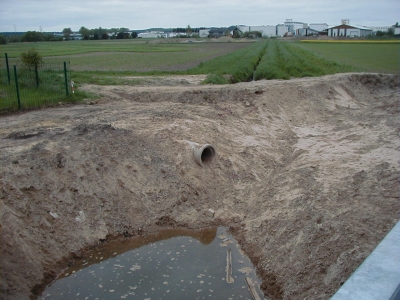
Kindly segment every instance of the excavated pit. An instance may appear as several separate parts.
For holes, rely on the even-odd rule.
[[[87,105],[65,106],[0,117],[1,157],[0,222],[1,241],[0,294],[2,299],[34,299],[60,271],[85,256],[86,250],[113,239],[155,233],[164,228],[202,229],[212,226],[227,226],[255,266],[262,281],[261,288],[269,299],[288,299],[301,298],[328,299],[362,262],[399,219],[399,126],[399,78],[393,75],[365,74],[338,74],[319,78],[308,78],[285,81],[261,81],[225,86],[201,86],[197,85],[148,87],[144,86],[84,86],[86,90],[99,93],[100,99]],[[202,168],[194,161],[192,149],[186,141],[213,145],[219,153]]]
[[[80,298],[117,299],[135,298],[140,299],[210,299],[252,299],[252,293],[246,287],[248,279],[254,284],[260,285],[260,281],[256,276],[254,267],[231,235],[227,232],[226,228],[220,227],[194,231],[175,229],[161,230],[158,234],[121,240],[116,240],[105,245],[99,246],[87,253],[85,258],[77,261],[63,271],[55,282],[48,286],[39,299],[69,299],[79,296]],[[255,290],[256,296],[261,297],[260,290]]]

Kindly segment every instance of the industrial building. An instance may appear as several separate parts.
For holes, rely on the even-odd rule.
[[[277,36],[276,27],[276,26],[269,25],[265,26],[266,25],[260,26],[250,26],[238,25],[237,27],[243,34],[246,32],[258,31],[261,32],[262,36],[265,37],[273,37]]]
[[[360,26],[349,25],[345,24],[341,24],[341,25],[330,27],[326,29],[328,34],[328,36],[335,37],[341,37],[339,36],[348,37],[364,37],[369,35],[372,33],[372,29],[366,27]]]

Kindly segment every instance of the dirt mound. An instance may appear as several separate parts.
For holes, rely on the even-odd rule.
[[[41,290],[41,283],[52,279],[61,268],[73,263],[80,249],[99,243],[105,243],[111,235],[127,236],[155,232],[162,226],[200,228],[216,225],[228,226],[251,258],[264,281],[262,287],[268,297],[279,299],[328,299],[367,256],[399,219],[399,104],[398,76],[371,74],[348,74],[286,81],[263,81],[218,87],[193,85],[152,87],[113,86],[109,87],[85,86],[101,95],[96,104],[49,109],[0,118],[2,139],[0,207],[1,257],[1,298],[6,299],[26,299]],[[202,168],[194,162],[190,142],[213,144],[217,153],[213,161]],[[216,212],[213,218],[208,212],[209,208]]]

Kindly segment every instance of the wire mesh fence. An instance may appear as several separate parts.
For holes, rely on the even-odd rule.
[[[15,59],[8,61],[6,56],[0,63],[0,113],[2,114],[20,110],[25,110],[37,108],[50,105],[61,101],[67,99],[71,92],[70,71],[70,61],[46,60],[37,67],[26,66],[19,60]]]

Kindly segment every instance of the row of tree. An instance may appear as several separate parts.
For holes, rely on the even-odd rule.
[[[187,33],[185,34],[199,33],[199,30],[203,29],[207,29],[205,27],[195,28],[191,28],[191,27],[189,24],[186,28],[182,28],[178,27],[179,28],[173,28],[172,31],[174,33]]]
[[[384,32],[386,31],[382,31],[378,30],[376,33],[376,36],[379,37],[383,37],[387,36],[391,37],[394,36],[395,31],[394,28],[389,28],[388,31]]]
[[[18,42],[30,42],[51,41],[59,41],[63,40],[63,37],[57,36],[53,34],[49,33],[45,33],[34,31],[29,31],[22,35],[15,35],[7,36],[0,35],[0,44],[6,44],[9,42],[13,43]]]
[[[138,34],[134,31],[129,33],[129,28],[122,27],[120,28],[114,28],[108,29],[100,27],[99,28],[89,29],[83,26],[78,31],[81,35],[83,40],[98,40],[102,39],[106,40],[111,39],[120,39],[137,38]],[[62,31],[66,40],[70,39],[73,33],[71,28],[64,28]]]
[[[75,39],[73,31],[69,28],[64,28],[62,31],[62,36],[50,33],[46,33],[35,31],[29,31],[21,35],[17,35],[7,36],[0,35],[0,44],[5,44],[9,42],[30,42],[53,41],[58,41]],[[78,32],[82,35],[82,39],[88,40],[111,39],[119,39],[138,38],[137,31],[129,32],[129,29],[124,27],[118,28],[114,28],[106,29],[101,27],[93,29],[89,29],[83,26],[82,26]]]
[[[138,36],[137,31],[130,32],[129,28],[124,27],[118,28],[102,28],[102,27],[91,29],[82,26],[78,31],[82,39],[87,40],[97,40],[104,39],[102,40],[115,39],[124,39],[137,38]],[[7,38],[1,35],[0,36],[0,44],[4,44],[8,42],[29,42],[52,41],[58,41],[75,39],[74,33],[71,28],[64,28],[62,31],[62,36],[49,33],[45,33],[34,31],[29,31],[21,36],[8,36]],[[191,28],[189,24],[186,28],[175,28],[171,30],[174,33],[183,33],[187,36],[192,36],[197,33],[198,34],[199,30],[205,27],[197,28]]]

